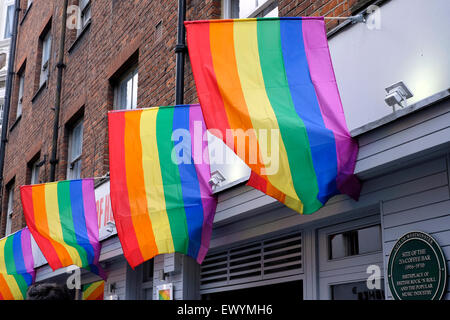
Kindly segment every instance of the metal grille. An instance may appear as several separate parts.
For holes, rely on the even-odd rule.
[[[302,237],[301,233],[295,233],[257,242],[250,244],[207,255],[201,267],[201,290],[264,280],[295,275],[303,273],[302,260]]]

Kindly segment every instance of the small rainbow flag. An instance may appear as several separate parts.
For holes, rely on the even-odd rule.
[[[126,111],[114,111],[108,113],[109,125],[110,174],[111,201],[119,238],[126,258],[133,268],[159,254],[177,252],[187,254],[201,263],[209,247],[213,219],[217,203],[209,185],[210,171],[207,143],[203,138],[206,131],[200,105],[185,106],[159,107]]]
[[[248,141],[255,141],[253,149],[247,144],[245,154],[240,156],[237,143],[225,141],[251,168],[252,173],[248,184],[277,199],[289,207],[301,213],[310,214],[322,207],[331,196],[344,192],[357,200],[361,188],[359,180],[353,175],[358,149],[357,143],[351,138],[346,123],[329,52],[323,17],[308,18],[266,18],[200,21],[185,22],[190,59],[200,102],[208,130],[216,129],[224,140],[228,130],[248,132]],[[235,141],[237,134],[233,133]]]
[[[105,281],[99,281],[97,282],[90,283],[82,286],[82,300],[104,300],[104,291]]]
[[[64,181],[28,186],[21,186],[20,191],[25,218],[29,229],[50,266],[54,270],[72,265],[85,268],[104,278],[103,272],[98,264],[100,252],[99,234],[94,189],[94,179],[89,179]]]
[[[28,287],[34,282],[35,278],[34,262],[31,244],[31,235],[29,230],[25,228],[14,234],[0,240],[0,300],[25,300]]]

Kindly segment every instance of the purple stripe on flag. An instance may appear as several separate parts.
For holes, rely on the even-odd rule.
[[[91,244],[94,249],[94,263],[98,263],[98,259],[100,254],[100,245],[98,239],[99,239],[98,220],[95,203],[94,180],[92,179],[82,179],[82,185],[83,199],[85,214],[86,225],[88,237]]]
[[[34,269],[34,260],[32,252],[31,241],[31,234],[28,228],[26,228],[21,231],[22,232],[21,236],[22,254],[23,252],[24,263],[27,273],[28,273],[34,277],[35,270]]]
[[[336,144],[338,165],[337,184],[341,193],[347,194],[353,198],[358,199],[361,186],[360,181],[353,175],[358,151],[357,143],[352,139],[348,130],[332,64],[325,29],[325,24],[323,18],[320,19],[310,20],[303,21],[302,26],[305,49],[311,77],[316,93],[321,111],[326,127],[334,132]]]
[[[216,198],[212,195],[212,191],[209,185],[209,182],[211,175],[209,163],[208,142],[203,139],[206,134],[206,129],[200,105],[199,104],[190,106],[190,130],[192,145],[192,155],[196,168],[200,187],[200,191],[203,207],[203,211],[204,217],[203,221],[201,246],[197,258],[197,262],[201,265],[206,255],[208,250],[211,237],[213,220],[217,204]]]

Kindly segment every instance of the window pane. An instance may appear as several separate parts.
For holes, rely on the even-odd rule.
[[[31,178],[31,185],[38,184],[39,182],[39,167],[37,167],[37,163],[34,163],[32,167]]]
[[[16,117],[17,119],[22,113],[23,93],[24,91],[24,75],[22,74],[20,75],[19,86],[19,91],[17,108]]]
[[[81,160],[78,160],[73,163],[73,167],[70,180],[71,179],[80,179],[81,177]]]
[[[49,67],[49,63],[51,47],[51,40],[52,38],[49,31],[45,37],[44,37],[42,45],[43,52],[42,53],[41,71],[40,80],[40,85],[42,85],[48,78]]]
[[[122,81],[120,81],[115,89],[115,109],[133,109],[137,108],[137,103],[138,81],[138,74],[137,70],[134,70],[126,74]]]
[[[126,109],[132,109],[132,101],[133,87],[133,83],[132,78],[131,78],[127,80],[126,87]]]
[[[335,259],[344,257],[348,255],[347,245],[346,240],[343,234],[339,234],[331,236],[331,247],[330,245],[331,254],[330,259]]]
[[[12,35],[13,24],[14,14],[14,5],[9,5],[11,6],[8,6],[6,10],[7,10],[6,15],[6,20],[4,36],[5,39],[10,38]]]
[[[74,127],[72,135],[72,140],[71,147],[72,145],[71,152],[71,161],[75,160],[77,158],[81,155],[82,151],[82,143],[83,127],[82,123],[81,123]]]
[[[50,32],[48,32],[44,39],[43,44],[43,64],[44,64],[48,61],[50,56],[51,42],[51,37]]]
[[[138,84],[138,74],[136,73],[133,78],[133,97],[132,102],[131,109],[136,109],[137,107],[137,102]]]
[[[11,187],[8,194],[8,201],[7,216],[5,232],[5,235],[7,235],[11,234],[12,224],[13,205],[14,191],[13,187]]]
[[[358,230],[358,244],[359,254],[367,253],[370,252],[381,251],[381,229],[379,225],[368,228]]]
[[[69,161],[67,175],[67,179],[79,179],[81,176],[81,160],[83,137],[83,122],[80,122],[73,128],[69,138],[70,139],[69,144],[70,149],[69,150]]]
[[[278,17],[278,6],[274,7],[276,8],[268,8],[268,10],[264,10],[263,15],[263,17]]]
[[[371,227],[347,231],[329,236],[329,259],[335,259],[367,253],[381,251],[382,244],[381,243],[381,228],[379,224]]]
[[[89,4],[90,0],[80,0],[80,9],[83,10],[85,9],[88,4]]]
[[[267,8],[261,12],[256,16],[261,17],[278,17],[278,10],[277,1],[263,0],[231,0],[231,18],[247,18],[251,16],[255,16],[254,13],[262,6],[266,4]],[[269,1],[271,4],[267,4]]]

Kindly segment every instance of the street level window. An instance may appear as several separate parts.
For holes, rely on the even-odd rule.
[[[381,238],[381,226],[379,225],[348,231],[331,235],[328,237],[329,247],[329,260],[336,259],[368,253],[381,251],[382,247]]]
[[[114,89],[114,96],[115,94],[114,103],[114,109],[118,110],[123,109],[129,110],[138,108],[137,107],[138,79],[138,71],[136,67],[134,67],[124,74],[119,80],[117,84]]]
[[[49,72],[49,64],[52,38],[50,30],[48,30],[41,40],[42,49],[41,70],[40,77],[39,86],[41,86],[48,80]]]
[[[224,0],[224,18],[230,18],[234,19],[241,18],[270,17],[278,17],[278,1],[270,0]]]
[[[12,34],[14,15],[14,1],[6,1],[4,11],[5,9],[5,16],[3,21],[5,21],[3,36],[4,39],[8,39],[11,38]]]
[[[90,21],[91,19],[91,1],[89,0],[80,0],[79,4],[80,8],[80,24],[78,29],[77,30],[77,36],[79,35]]]
[[[23,97],[24,91],[24,87],[25,75],[23,71],[20,73],[19,74],[19,86],[18,99],[16,113],[16,119],[18,119],[22,114]]]
[[[13,208],[14,190],[14,186],[12,185],[7,189],[8,195],[7,214],[6,222],[5,235],[6,236],[10,235],[11,234],[12,226]]]
[[[69,180],[80,179],[81,177],[82,151],[83,133],[83,122],[79,121],[78,123],[74,125],[74,126],[69,133],[69,147],[68,158],[67,179]]]

